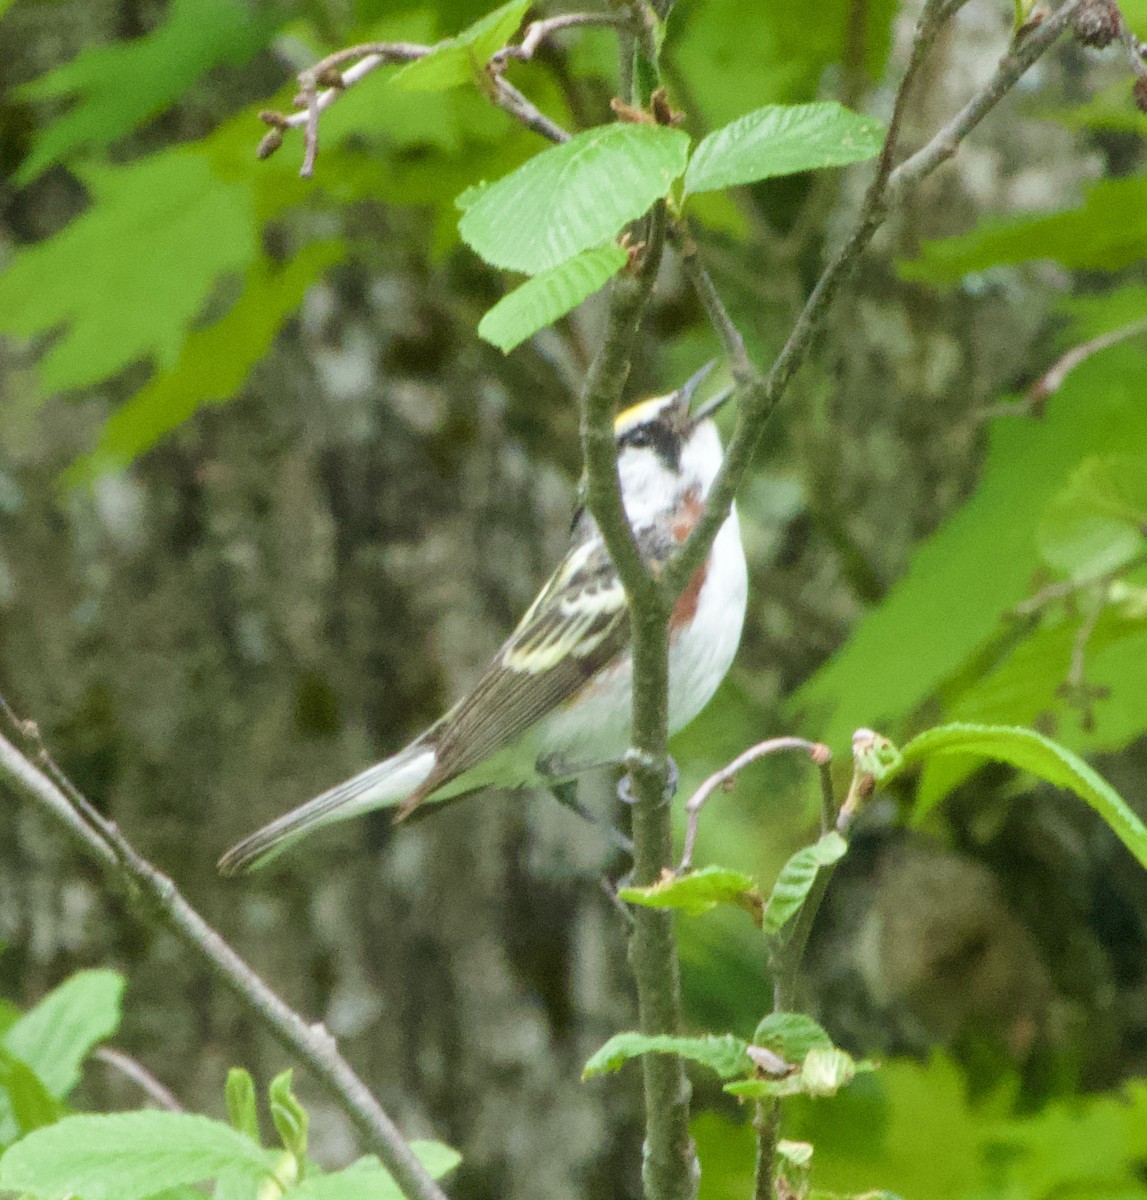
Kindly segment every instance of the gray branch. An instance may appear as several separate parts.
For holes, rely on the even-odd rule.
[[[1021,34],[1000,61],[992,79],[918,151],[896,167],[892,167],[902,114],[911,86],[941,27],[967,0],[931,0],[918,21],[908,66],[898,91],[876,174],[865,196],[851,233],[821,274],[782,349],[767,374],[751,367],[739,378],[738,419],[721,470],[710,493],[707,510],[685,546],[664,573],[665,584],[673,593],[679,592],[706,555],[730,509],[740,483],[754,455],[770,416],[809,354],[831,304],[892,207],[955,154],[961,144],[1039,58],[1059,39],[1084,0],[1069,0],[1037,26]],[[711,318],[715,291],[699,281],[698,266],[685,265]],[[728,348],[731,321],[722,305],[713,324]]]
[[[409,1200],[448,1200],[442,1191],[419,1162],[387,1113],[339,1052],[333,1038],[321,1024],[310,1025],[275,994],[181,895],[173,881],[138,854],[113,823],[104,819],[61,775],[54,779],[36,766],[7,739],[0,735],[0,784],[38,808],[64,829],[83,852],[93,858],[136,908],[146,910],[197,955],[257,1019],[323,1083],[356,1127],[366,1148],[377,1155]]]

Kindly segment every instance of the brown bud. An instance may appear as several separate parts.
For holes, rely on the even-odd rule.
[[[1110,0],[1087,0],[1077,9],[1072,19],[1072,27],[1075,37],[1080,43],[1093,48],[1102,49],[1109,45],[1121,33],[1121,20],[1118,6]]]
[[[289,127],[289,123],[284,115],[274,110],[261,110],[258,115],[259,120],[271,127],[279,129],[285,129]]]
[[[269,130],[259,143],[256,152],[257,159],[264,160],[268,158],[278,150],[283,145],[283,134],[281,129],[276,127]]]
[[[673,109],[669,101],[667,89],[659,86],[652,94],[650,98],[651,108],[654,119],[658,125],[676,127],[684,121],[685,114]]]
[[[1147,113],[1147,76],[1137,76],[1133,85],[1133,96],[1135,104],[1140,111]]]
[[[326,88],[333,88],[340,89],[345,86],[342,74],[336,67],[327,67],[316,76],[316,85]]]
[[[651,124],[655,123],[652,115],[639,108],[633,106],[618,98],[612,98],[609,106],[621,122],[637,124]]]

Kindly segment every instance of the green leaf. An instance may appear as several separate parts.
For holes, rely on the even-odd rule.
[[[244,1133],[258,1144],[260,1140],[260,1133],[257,1109],[255,1084],[249,1072],[241,1068],[231,1068],[228,1073],[225,1090],[226,1104],[230,1122],[235,1129]]]
[[[1125,566],[1147,550],[1147,455],[1119,455],[1088,458],[1072,473],[1065,488],[1050,502],[1037,536],[1042,557],[1054,569],[1079,581],[1094,578]]]
[[[647,1053],[672,1053],[714,1070],[722,1079],[750,1073],[753,1069],[752,1061],[748,1056],[746,1043],[730,1034],[718,1036],[684,1037],[665,1035],[645,1035],[634,1032],[616,1034],[590,1058],[583,1069],[583,1079],[617,1070],[629,1060]]]
[[[833,101],[796,105],[769,105],[747,114],[705,137],[696,147],[685,175],[685,194],[711,191],[805,171],[843,165],[868,159],[880,151],[885,131],[880,122],[854,113]]]
[[[775,934],[799,911],[821,868],[835,863],[847,852],[847,843],[837,832],[828,832],[814,844],[803,848],[790,857],[782,869],[766,904],[763,925],[765,932]]]
[[[344,1170],[308,1179],[290,1191],[289,1195],[298,1200],[404,1200],[403,1193],[390,1175],[376,1158],[368,1157],[359,1160]],[[438,1179],[453,1170],[461,1161],[461,1156],[454,1150],[440,1143],[429,1141],[415,1141],[410,1144],[411,1150],[433,1178]]]
[[[885,729],[917,708],[940,689],[954,686],[1001,633],[1001,617],[1030,593],[1033,577],[1040,568],[1035,536],[1048,504],[1083,458],[1147,446],[1147,406],[1142,403],[1143,354],[1127,342],[1081,364],[1049,402],[1042,420],[1003,419],[992,422],[987,431],[989,446],[980,481],[967,503],[913,553],[909,568],[876,606],[856,624],[846,645],[795,695],[790,707],[805,714],[807,733],[831,744],[844,743],[859,726]]]
[[[468,205],[458,225],[461,236],[480,256],[493,265],[536,275],[615,237],[625,225],[647,211],[685,170],[689,138],[679,130],[647,125],[620,123],[593,128],[533,157],[515,171],[483,189],[475,196],[467,193]]]
[[[1082,758],[1033,730],[1013,727],[952,724],[931,729],[910,741],[902,750],[902,769],[941,755],[973,755],[1007,763],[1077,795],[1099,814],[1142,865],[1147,866],[1147,828],[1119,795]],[[889,773],[888,779],[899,773],[899,769]]]
[[[650,907],[679,909],[690,915],[699,915],[707,912],[720,904],[728,904],[749,910],[759,924],[762,905],[761,897],[754,881],[750,876],[734,870],[712,866],[678,877],[668,878],[648,887],[626,887],[619,890],[618,895],[622,900]]]
[[[21,1013],[17,1007],[6,1000],[0,999],[0,1038],[2,1038],[9,1028],[19,1020]]]
[[[439,43],[423,58],[410,63],[394,76],[395,84],[408,90],[439,91],[475,81],[495,52],[502,48],[517,31],[532,0],[509,0],[509,2],[483,17],[456,36]]]
[[[762,1098],[803,1094],[814,1097],[830,1097],[853,1080],[857,1072],[874,1070],[874,1065],[867,1061],[857,1061],[844,1051],[832,1046],[814,1046],[806,1055],[799,1071],[783,1077],[739,1080],[724,1085],[724,1091],[743,1098]]]
[[[76,99],[70,108],[46,124],[16,176],[18,185],[25,185],[52,164],[80,152],[102,149],[184,96],[201,75],[220,64],[242,65],[267,44],[277,23],[271,10],[262,12],[236,0],[173,0],[163,24],[150,34],[131,41],[84,49],[77,58],[16,90],[23,100],[51,100],[70,95]]]
[[[1138,175],[1119,179],[1103,180],[1091,186],[1081,207],[1052,215],[983,222],[970,234],[926,243],[918,259],[900,265],[904,278],[939,283],[956,283],[967,274],[1000,265],[1050,258],[1070,269],[1118,270],[1141,261],[1147,238],[1147,179]]]
[[[1107,604],[1087,642],[1086,683],[1108,691],[1092,703],[1092,722],[1083,722],[1060,685],[1068,678],[1081,623],[1085,617],[1066,608],[1047,616],[1037,630],[1014,647],[995,668],[979,676],[952,701],[946,715],[951,722],[985,725],[1034,725],[1055,728],[1057,740],[1075,753],[1086,754],[1116,750],[1138,737],[1147,727],[1147,712],[1141,698],[1141,681],[1147,677],[1147,616],[1144,593],[1130,584],[1117,583],[1108,588]],[[916,809],[922,815],[983,762],[973,756],[948,755],[926,761],[917,792]]]
[[[169,1189],[206,1180],[231,1167],[241,1167],[260,1175],[268,1171],[268,1156],[245,1135],[220,1122],[196,1115],[145,1110],[131,1113],[73,1116],[34,1132],[7,1150],[0,1162],[0,1189],[24,1192],[39,1197],[83,1196],[83,1200],[143,1200]]]
[[[758,1025],[752,1040],[754,1045],[765,1047],[775,1052],[788,1062],[797,1063],[803,1062],[809,1051],[814,1048],[832,1048],[832,1041],[828,1034],[816,1021],[802,1013],[774,1012],[765,1016]]]
[[[118,973],[108,970],[88,970],[76,973],[46,996],[9,1029],[3,1039],[3,1047],[31,1068],[53,1097],[61,1099],[67,1096],[79,1080],[81,1064],[93,1046],[112,1035],[119,1028],[124,980]]]
[[[330,266],[345,255],[345,244],[334,240],[310,244],[288,263],[279,268],[267,257],[259,257],[249,269],[244,289],[233,307],[215,323],[189,334],[177,362],[170,369],[162,370],[109,417],[91,454],[77,461],[64,476],[67,485],[83,484],[106,472],[120,469],[205,405],[226,403],[235,398],[251,368],[263,358],[282,325],[297,309],[308,287]]]
[[[0,333],[28,338],[62,326],[63,332],[40,362],[41,385],[48,391],[76,388],[114,373],[138,359],[154,357],[164,367],[175,362],[190,323],[200,312],[221,274],[245,270],[258,251],[250,189],[215,177],[203,156],[178,150],[149,156],[123,167],[87,167],[82,174],[94,195],[89,209],[55,236],[19,251],[0,277]]]
[[[0,1147],[14,1139],[17,1133],[24,1134],[57,1121],[63,1114],[63,1107],[48,1091],[44,1084],[22,1060],[0,1048]]]
[[[285,1149],[295,1156],[300,1165],[306,1159],[309,1124],[309,1116],[291,1089],[293,1069],[287,1069],[272,1080],[269,1089],[269,1097],[272,1119]]]
[[[478,327],[478,335],[507,353],[539,330],[573,309],[587,297],[598,290],[627,263],[627,255],[620,246],[610,243],[583,252],[534,277],[508,294],[484,315]]]

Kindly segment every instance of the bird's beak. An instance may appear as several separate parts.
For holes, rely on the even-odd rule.
[[[694,427],[707,418],[712,416],[733,394],[735,389],[731,386],[723,389],[710,398],[695,412],[689,415],[689,408],[693,397],[700,385],[708,376],[716,364],[716,360],[711,360],[686,381],[678,391],[676,403],[682,413],[688,415],[689,425]]]
[[[696,372],[677,390],[674,400],[674,407],[684,415],[688,415],[693,396],[700,385],[710,373],[716,364],[716,360],[711,360]]]
[[[728,385],[709,398],[692,416],[692,422],[695,426],[707,418],[712,417],[735,393],[736,389],[734,385]]]

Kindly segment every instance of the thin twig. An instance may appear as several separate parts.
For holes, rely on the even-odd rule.
[[[1147,563],[1147,552],[1135,556],[1114,570],[1103,574],[1082,579],[1069,579],[1048,584],[1027,599],[1015,605],[1011,611],[1016,616],[1025,617],[1034,615],[1054,602],[1072,597],[1081,592],[1090,590],[1099,585],[1106,587]]]
[[[737,489],[754,454],[768,420],[798,369],[805,362],[830,306],[894,203],[955,154],[960,144],[1062,34],[1083,0],[1069,0],[1011,47],[999,63],[992,79],[918,151],[898,166],[892,167],[902,117],[911,85],[945,21],[967,0],[930,0],[918,21],[909,63],[898,90],[876,173],[861,205],[853,230],[819,277],[781,351],[766,376],[758,373],[739,389],[737,422],[720,472],[709,494],[706,510],[683,548],[662,574],[666,588],[677,594],[706,556],[731,507]]]
[[[416,61],[430,54],[434,46],[399,42],[370,42],[337,50],[298,74],[299,94],[294,98],[297,111],[285,114],[269,110],[259,115],[272,128],[274,140],[261,143],[260,156],[265,157],[279,148],[283,130],[302,128],[305,153],[299,175],[304,178],[312,178],[319,145],[320,115],[351,87],[381,66]],[[495,105],[529,129],[555,144],[568,140],[570,134],[544,114],[502,75],[511,59],[528,61],[547,37],[561,30],[579,26],[602,26],[626,30],[634,28],[630,12],[565,14],[530,24],[520,45],[503,47],[492,56],[488,64],[489,87],[482,90]]]
[[[1123,341],[1147,332],[1147,319],[1141,319],[1078,344],[1067,351],[1028,389],[1025,398],[1025,407],[1030,411],[1040,411],[1048,398],[1060,388],[1071,371],[1095,354]]]
[[[676,873],[682,874],[691,869],[701,810],[717,789],[728,789],[740,771],[752,763],[776,753],[791,750],[803,751],[821,768],[823,785],[823,773],[831,763],[831,751],[827,746],[800,738],[787,736],[765,740],[753,746],[703,781],[685,805],[687,820],[683,854]],[[831,780],[828,785],[831,798]]]
[[[510,59],[529,62],[545,39],[555,33],[574,27],[601,26],[632,31],[633,23],[630,13],[626,10],[612,12],[587,12],[560,14],[532,22],[517,45],[508,45],[495,53],[490,60],[490,67],[496,70],[504,68]]]
[[[82,816],[67,793],[80,794],[69,782],[66,791],[4,737],[0,736],[0,781],[63,826],[82,850],[96,859],[111,879],[150,911],[206,964],[263,1025],[327,1087],[357,1128],[367,1149],[376,1154],[410,1200],[447,1200],[443,1192],[419,1162],[386,1112],[338,1051],[336,1043],[321,1024],[309,1025],[274,993],[180,894],[173,881],[138,854],[117,828],[85,800]],[[5,703],[0,710],[14,719],[11,708]],[[27,735],[28,722],[16,722]]]
[[[186,1111],[180,1101],[167,1087],[136,1059],[118,1050],[108,1047],[99,1047],[93,1053],[93,1057],[132,1082],[150,1099],[163,1110],[174,1112]]]

